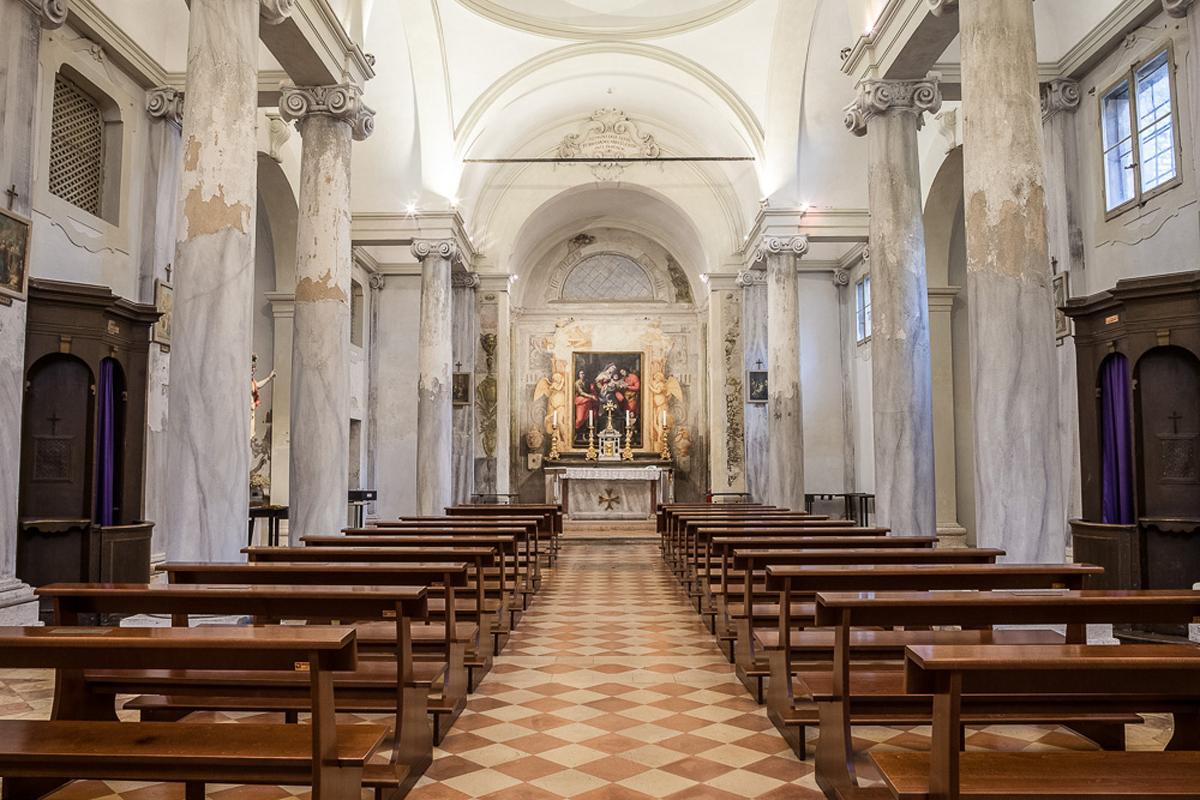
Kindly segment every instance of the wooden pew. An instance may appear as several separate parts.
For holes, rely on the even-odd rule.
[[[1163,702],[1185,701],[1200,707],[1200,650],[1193,645],[1142,645],[1099,646],[1067,645],[1032,647],[915,646],[908,648],[904,665],[905,687],[913,692],[933,696],[932,745],[930,753],[872,754],[888,787],[887,798],[943,800],[998,798],[1114,800],[1120,798],[1195,798],[1200,795],[1200,755],[1194,738],[1175,750],[1176,736],[1165,752],[1074,752],[962,753],[958,733],[961,719],[969,713],[973,695],[1033,697],[1051,704],[1064,695],[1105,708],[1151,711]]]
[[[869,592],[914,590],[1083,589],[1088,576],[1102,574],[1102,568],[1084,564],[1047,565],[1038,564],[882,565],[875,564],[844,566],[775,565],[766,564],[767,591],[780,593],[777,637],[771,646],[760,638],[760,643],[769,655],[770,671],[767,698],[768,717],[800,757],[805,753],[804,728],[818,723],[818,709],[813,702],[797,702],[794,698],[811,696],[815,686],[833,679],[832,669],[825,665],[796,675],[792,649],[794,624],[792,616],[796,594],[811,595],[818,592]],[[801,653],[806,659],[828,663],[833,660],[833,650],[827,650],[821,659],[811,652]],[[871,719],[886,720],[884,714]]]
[[[451,546],[459,543],[479,545],[486,545],[486,540],[477,537],[511,536],[517,546],[510,551],[504,551],[503,566],[512,568],[519,579],[514,585],[514,590],[520,601],[513,606],[523,611],[527,605],[527,599],[535,594],[540,583],[538,563],[537,537],[534,528],[523,526],[465,525],[410,525],[405,523],[401,525],[366,528],[345,528],[342,547],[353,543],[343,541],[347,538],[420,537],[423,544],[438,545]],[[336,537],[322,536],[305,536],[300,539],[305,544],[326,544]]]
[[[442,676],[441,697],[430,694],[429,709],[433,722],[435,744],[439,744],[465,707],[468,678],[465,663],[466,644],[454,638],[457,629],[455,590],[467,584],[468,566],[465,562],[372,564],[368,563],[201,563],[169,562],[159,566],[158,570],[166,573],[170,583],[304,585],[394,586],[441,586],[445,596],[444,633],[440,658],[446,665],[444,671],[429,674],[430,682],[426,685],[431,693],[436,689],[433,681]],[[357,683],[368,682],[375,693],[397,678],[394,673],[389,677],[386,669],[379,669],[377,674],[356,679]]]
[[[335,696],[335,710],[395,711],[390,763],[366,766],[362,783],[380,795],[408,791],[432,761],[432,731],[427,714],[427,690],[416,681],[412,649],[411,620],[428,616],[427,588],[412,586],[387,587],[154,584],[52,584],[35,590],[38,595],[52,598],[56,624],[74,626],[86,615],[170,615],[174,627],[187,628],[190,615],[252,615],[258,623],[302,618],[311,621],[393,619],[389,655],[398,664],[396,688],[382,702],[356,703]],[[306,682],[301,674],[257,675],[248,668],[235,673],[214,673],[202,668],[176,670],[166,676],[149,670],[96,672],[84,674],[90,688],[110,694],[162,691],[166,694],[137,697],[125,708],[140,711],[143,721],[171,721],[197,710],[282,711],[287,721],[295,721],[298,711],[309,711]],[[365,649],[355,629],[361,668]]]
[[[457,630],[453,633],[455,640],[468,643],[465,659],[468,673],[468,691],[473,692],[484,675],[490,670],[493,659],[496,629],[505,618],[503,601],[489,603],[486,596],[484,569],[497,561],[497,550],[492,547],[425,547],[367,548],[361,547],[250,547],[242,549],[251,563],[283,562],[337,563],[406,563],[468,560],[473,569],[469,572],[469,583],[463,591],[474,595],[474,604],[467,598],[456,597]],[[419,647],[438,635],[439,625],[425,625],[414,628],[415,643]],[[372,628],[359,629],[360,648],[368,641],[374,645],[379,644],[380,631]]]
[[[563,519],[562,506],[558,504],[517,503],[504,505],[484,504],[468,504],[449,507],[445,509],[447,515],[453,517],[493,517],[499,519],[515,516],[537,515],[543,518],[544,522],[539,528],[539,538],[549,540],[549,555],[551,566],[556,561],[560,546],[560,542],[563,531]]]
[[[702,518],[719,515],[726,516],[733,515],[744,517],[750,514],[760,515],[776,511],[783,512],[788,510],[765,505],[751,504],[740,504],[720,505],[700,503],[702,504],[678,504],[660,505],[656,517],[656,525],[660,538],[660,545],[664,558],[670,562],[673,557],[674,541],[681,522],[686,524],[686,518]]]
[[[758,657],[764,646],[777,645],[779,633],[777,626],[760,631],[755,626],[755,614],[748,611],[758,605],[760,617],[778,621],[779,609],[778,604],[755,602],[766,591],[765,572],[758,573],[756,568],[765,564],[786,565],[928,565],[993,564],[1005,551],[994,549],[956,549],[938,550],[927,548],[858,548],[811,550],[800,544],[790,548],[777,546],[773,549],[745,549],[738,547],[732,548],[732,572],[741,579],[742,600],[739,608],[727,613],[734,630],[733,660],[736,675],[760,704],[764,702],[763,685],[770,673],[769,659]],[[738,586],[721,587],[726,599]],[[904,537],[888,537],[895,541]],[[827,640],[832,647],[832,635]],[[728,609],[728,600],[722,604]],[[799,621],[793,612],[793,621]]]
[[[5,799],[32,800],[73,779],[93,779],[185,782],[187,800],[203,799],[205,783],[311,785],[313,798],[342,800],[360,795],[364,765],[388,733],[385,725],[335,725],[332,672],[354,669],[356,661],[354,629],[323,626],[310,628],[113,628],[91,627],[0,628],[0,668],[52,668],[57,672],[52,720],[0,720],[0,771]],[[89,692],[81,665],[99,669],[160,669],[254,670],[293,674],[302,663],[313,717],[312,725],[118,722],[113,700]]]
[[[322,549],[329,547],[338,548],[352,547],[373,549],[381,547],[441,547],[446,548],[469,547],[493,547],[502,555],[495,570],[488,570],[488,580],[485,584],[485,594],[495,597],[505,607],[508,618],[498,629],[496,651],[499,652],[502,643],[520,618],[528,596],[525,590],[529,585],[528,565],[513,556],[520,548],[519,538],[511,534],[482,534],[462,535],[454,532],[426,533],[405,532],[389,534],[342,536],[305,536],[300,538],[304,546]]]
[[[386,535],[408,532],[418,533],[436,531],[446,533],[454,532],[465,533],[506,533],[518,536],[524,550],[524,558],[529,559],[536,558],[536,563],[529,565],[534,588],[540,588],[541,578],[540,566],[545,536],[542,530],[547,524],[544,518],[536,516],[512,517],[407,517],[394,520],[379,520],[375,526],[379,533]],[[360,534],[373,528],[347,528],[342,531],[349,534]]]

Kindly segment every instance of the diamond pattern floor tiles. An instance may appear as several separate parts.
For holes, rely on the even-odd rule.
[[[746,798],[805,800],[821,798],[809,763],[797,760],[738,681],[662,563],[656,545],[626,542],[569,544],[500,657],[435,755],[433,764],[409,797],[413,800],[557,800],[664,800]],[[0,717],[46,718],[52,699],[52,676],[40,671],[0,672]],[[968,748],[1019,750],[1080,746],[1080,740],[1056,728],[1010,726],[971,731]],[[54,794],[57,800],[183,800],[183,785],[80,781]],[[855,727],[856,744],[862,750],[860,778],[872,782],[866,749],[927,748],[928,728],[903,728]],[[308,788],[208,786],[210,797],[222,800],[280,800],[309,797]],[[1131,746],[1160,749],[1170,732],[1169,723],[1154,719],[1130,731]],[[255,715],[231,714],[213,717],[233,723]]]

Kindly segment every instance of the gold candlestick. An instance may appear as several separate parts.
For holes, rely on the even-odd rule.
[[[622,460],[627,461],[633,461],[633,452],[631,444],[632,434],[632,425],[627,425],[626,432],[626,440],[625,447],[622,453]]]
[[[560,458],[560,453],[558,443],[558,433],[557,429],[552,436],[552,443],[550,451],[547,457],[547,460],[555,461]]]
[[[660,459],[664,461],[671,461],[671,456],[668,443],[669,428],[665,421],[662,426]]]
[[[594,424],[589,424],[589,444],[586,456],[586,459],[590,461],[597,461],[598,453],[595,446],[594,431]]]

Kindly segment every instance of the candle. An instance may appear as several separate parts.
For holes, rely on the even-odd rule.
[[[554,410],[553,415],[553,420],[552,427],[557,428],[557,410]]]
[[[630,426],[631,422],[631,413],[628,409],[626,412],[626,418],[625,422],[627,427]]]
[[[662,412],[662,426],[666,428],[667,422],[667,413],[665,409]]]
[[[593,426],[594,424],[593,415],[593,411],[589,409],[589,426]]]

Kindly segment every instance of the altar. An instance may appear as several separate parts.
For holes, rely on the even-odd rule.
[[[544,471],[547,502],[561,503],[565,517],[570,520],[645,520],[653,518],[658,502],[670,502],[673,498],[673,468],[654,465],[642,467],[626,466],[589,466],[546,467]]]

